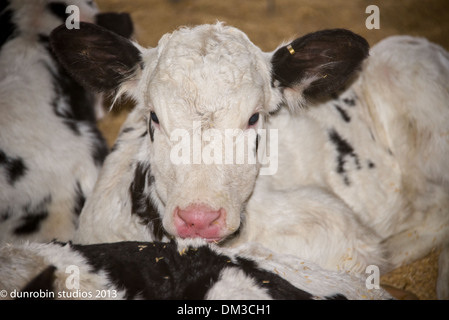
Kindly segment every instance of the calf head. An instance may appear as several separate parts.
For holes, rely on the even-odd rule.
[[[135,112],[140,113],[141,126],[146,128],[148,136],[142,149],[151,166],[152,193],[150,199],[159,207],[164,229],[171,235],[182,237],[202,237],[212,241],[222,240],[239,229],[245,210],[245,204],[251,195],[263,161],[249,160],[252,155],[265,154],[262,130],[267,127],[270,115],[285,103],[293,109],[306,104],[309,99],[319,98],[341,88],[368,54],[368,45],[365,40],[349,31],[340,29],[321,31],[302,37],[270,53],[264,53],[248,39],[245,33],[220,23],[213,25],[204,25],[193,28],[183,28],[162,37],[157,47],[145,49],[100,27],[82,23],[80,30],[67,30],[63,25],[52,33],[51,41],[53,50],[70,73],[81,82],[101,91],[116,90],[117,95],[125,93],[137,101]],[[242,161],[237,161],[239,145],[243,145]]]

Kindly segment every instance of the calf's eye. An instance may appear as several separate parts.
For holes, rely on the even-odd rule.
[[[252,126],[256,124],[258,122],[259,118],[259,113],[254,113],[250,118],[248,122],[248,126]]]
[[[159,124],[159,120],[155,112],[151,112],[150,115],[151,119],[154,123]]]

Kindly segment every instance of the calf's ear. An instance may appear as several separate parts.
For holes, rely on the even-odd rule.
[[[80,29],[67,29],[65,25],[62,25],[53,30],[50,36],[50,41],[51,47],[55,55],[61,64],[70,74],[75,79],[81,83],[97,91],[106,91],[116,89],[124,82],[132,78],[142,63],[140,50],[129,40],[102,27],[90,23],[80,22]]]
[[[320,31],[303,36],[276,50],[271,59],[273,84],[283,90],[286,101],[290,106],[301,105],[307,101],[322,98],[337,91],[343,87],[355,72],[359,69],[362,62],[369,54],[369,45],[364,38],[350,31],[342,29],[332,29]]]
[[[133,20],[132,22],[131,16],[127,13],[105,12],[107,13],[98,13],[95,17],[95,23],[100,26],[105,28],[119,35],[129,39],[133,35],[134,29]]]

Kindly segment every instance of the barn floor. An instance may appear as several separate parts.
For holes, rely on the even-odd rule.
[[[244,31],[254,43],[266,51],[274,50],[280,43],[309,32],[327,28],[347,28],[365,37],[371,45],[390,35],[405,34],[425,37],[449,50],[449,2],[445,0],[397,0],[393,1],[365,0],[331,0],[229,0],[223,1],[199,0],[96,0],[102,11],[110,11],[127,12],[131,14],[135,24],[136,38],[142,46],[155,46],[162,35],[184,25],[193,25],[223,21]],[[382,276],[381,283],[405,290],[411,294],[407,298],[436,299],[435,287],[438,268],[438,252],[434,251],[422,259]],[[115,141],[119,129],[132,105],[130,102],[118,105],[101,120],[99,124],[110,145]],[[369,14],[365,13],[367,5],[376,4],[380,10],[380,28],[368,30],[364,24]]]

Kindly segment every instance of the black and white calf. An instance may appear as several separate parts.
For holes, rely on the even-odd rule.
[[[166,239],[171,236],[184,238],[199,237],[228,246],[256,241],[275,251],[296,255],[330,269],[362,272],[373,263],[383,272],[423,256],[433,248],[441,248],[449,242],[449,54],[442,48],[423,39],[405,36],[388,38],[370,50],[365,39],[346,30],[324,30],[304,36],[269,53],[263,52],[237,29],[219,23],[177,30],[162,37],[157,47],[145,49],[94,25],[84,23],[79,30],[56,29],[50,41],[62,63],[74,77],[93,87],[106,90],[115,89],[134,98],[138,103],[124,124],[114,150],[107,158],[92,196],[88,199],[81,215],[77,241],[88,243],[130,240],[150,241]],[[244,140],[244,156],[264,155],[261,161],[223,161],[230,132],[231,149]],[[449,264],[443,253],[440,271],[439,297],[449,297]]]
[[[211,244],[206,244],[204,240],[182,240],[177,244],[173,241],[169,243],[155,242],[126,242],[85,245],[77,245],[60,243],[9,245],[0,249],[0,287],[8,293],[5,298],[100,299],[222,299],[226,300],[257,299],[295,299],[300,300],[323,299],[392,299],[383,289],[367,289],[367,282],[372,285],[370,281],[357,276],[324,270],[317,265],[290,255],[279,255],[256,244],[246,244],[237,249],[224,249]]]
[[[91,192],[108,149],[105,141],[96,126],[95,105],[101,105],[101,96],[84,87],[66,73],[55,59],[49,45],[49,35],[54,28],[64,23],[67,17],[66,8],[67,4],[76,5],[83,21],[97,22],[109,26],[116,32],[129,37],[132,32],[132,24],[129,15],[114,13],[99,14],[95,2],[86,0],[66,1],[52,1],[48,0],[28,1],[10,0],[1,2],[0,81],[0,243],[25,240],[48,241],[53,239],[68,240],[72,238],[85,199]]]

